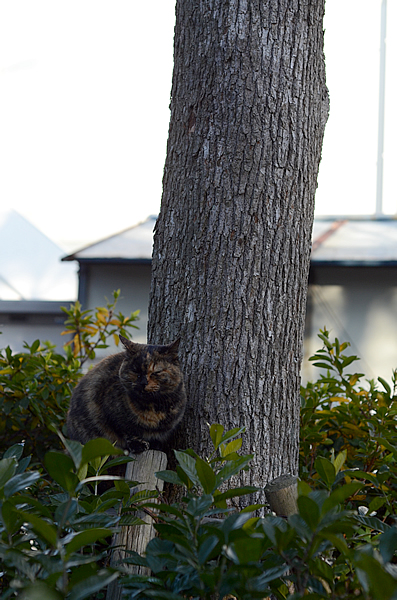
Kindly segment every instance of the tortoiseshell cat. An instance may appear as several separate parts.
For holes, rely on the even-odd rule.
[[[182,419],[186,404],[186,395],[178,357],[179,339],[169,345],[159,346],[134,343],[120,335],[120,340],[125,348],[123,352],[104,358],[80,380],[73,393],[67,418],[68,438],[84,443],[96,437],[105,437],[118,446],[132,453],[139,453],[150,448],[161,449],[171,433]]]

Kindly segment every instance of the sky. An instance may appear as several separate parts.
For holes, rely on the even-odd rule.
[[[159,211],[168,130],[173,48],[174,0],[13,0],[0,0],[0,207],[15,209],[68,252],[123,230]],[[327,0],[325,26],[327,84],[331,94],[331,111],[326,130],[316,203],[316,214],[372,214],[375,209],[379,78],[380,0]],[[386,116],[384,164],[384,213],[393,215],[397,210],[394,176],[397,153],[394,142],[397,136],[397,118],[392,109],[397,92],[395,79],[397,51],[397,0],[388,0]]]

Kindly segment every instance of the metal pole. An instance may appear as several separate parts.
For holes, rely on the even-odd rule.
[[[375,216],[379,217],[383,215],[383,163],[384,141],[384,125],[385,103],[386,61],[386,35],[387,13],[387,0],[382,0],[381,13],[380,57],[379,90],[378,134],[377,170],[376,210],[375,211]]]

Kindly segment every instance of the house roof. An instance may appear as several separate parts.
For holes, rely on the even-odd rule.
[[[120,232],[88,246],[74,253],[63,258],[62,261],[71,261],[76,260],[80,262],[135,262],[150,263],[152,258],[153,232],[157,217],[155,216],[149,216],[146,220]]]
[[[313,264],[329,264],[349,266],[360,266],[397,265],[397,220],[391,219],[376,219],[342,218],[315,219],[313,230],[313,239],[311,260]]]
[[[0,301],[40,300],[47,301],[73,301],[77,296],[77,277],[75,265],[62,265],[60,261],[63,251],[31,223],[14,210],[0,210]]]
[[[328,217],[315,219],[313,227],[311,260],[314,265],[326,264],[333,265],[386,265],[397,264],[397,220],[389,219],[384,220],[355,217]],[[150,263],[152,254],[153,232],[156,221],[156,216],[150,216],[145,221],[80,250],[63,258],[64,261],[95,262],[129,262]]]

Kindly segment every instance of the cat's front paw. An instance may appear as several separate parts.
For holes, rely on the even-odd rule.
[[[127,441],[127,447],[129,452],[133,454],[139,454],[149,449],[150,446],[148,442],[144,440],[137,438],[132,438],[128,440]]]

